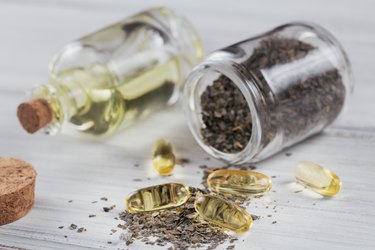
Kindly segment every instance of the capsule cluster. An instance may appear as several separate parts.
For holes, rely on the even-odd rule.
[[[223,169],[214,171],[207,177],[207,184],[210,194],[200,194],[195,196],[194,207],[200,218],[208,222],[226,229],[239,233],[245,232],[251,228],[253,223],[252,216],[243,208],[224,198],[246,200],[252,197],[263,195],[271,190],[272,184],[271,179],[267,176],[259,172],[242,170]],[[189,188],[187,185],[179,183],[166,183],[140,189],[128,195],[126,202],[127,209],[130,213],[149,212],[164,209],[169,209],[176,208],[183,205],[191,198]],[[341,182],[338,176],[334,173],[314,163],[305,161],[301,161],[295,166],[294,171],[297,182],[314,191],[325,196],[332,196],[338,193],[341,187]],[[159,139],[154,146],[152,159],[154,168],[162,175],[170,175],[173,170],[176,160],[173,147],[170,143],[163,139]]]
[[[220,197],[220,195],[230,198],[239,197],[244,198],[248,198],[253,195],[261,195],[267,192],[271,189],[271,180],[265,175],[257,172],[240,170],[217,170],[210,174],[207,179],[207,184],[212,194],[202,194],[197,196],[194,203],[194,208],[201,218],[208,222],[233,231],[237,233],[243,233],[251,228],[253,221],[251,215],[244,209],[226,199]],[[185,184],[175,183],[166,183],[159,185],[153,186],[140,189],[128,195],[126,200],[127,210],[132,213],[141,212],[148,212],[163,209],[169,209],[179,207],[188,201],[190,197],[189,189]]]

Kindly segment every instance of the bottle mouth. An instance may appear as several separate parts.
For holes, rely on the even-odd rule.
[[[52,121],[53,117],[53,112],[49,102],[45,99],[39,98],[41,99],[34,99],[20,104],[17,109],[17,116],[21,125],[28,133],[32,134],[36,132],[40,129],[44,127]]]
[[[203,63],[195,68],[192,74],[187,78],[184,89],[184,109],[190,130],[196,140],[203,150],[215,158],[231,164],[240,164],[252,162],[257,162],[256,157],[260,148],[262,132],[261,129],[261,123],[259,117],[259,112],[257,103],[259,102],[259,93],[252,81],[250,76],[246,74],[246,70],[239,65],[232,61],[224,60],[217,60],[213,61],[208,59]],[[206,90],[207,86],[211,85],[216,79],[223,75],[230,79],[237,88],[239,89],[246,101],[249,109],[252,122],[251,127],[251,133],[250,138],[242,150],[229,153],[224,152],[219,150],[213,146],[206,143],[201,130],[206,126],[202,118],[202,108],[200,100],[202,93]]]
[[[179,51],[181,58],[185,59],[186,63],[189,64],[189,68],[193,67],[203,59],[204,54],[203,45],[200,37],[198,33],[191,23],[181,14],[165,7],[159,7],[153,9],[149,11],[156,21],[157,19],[159,23],[161,23],[163,27],[169,31],[170,37],[176,45]]]
[[[191,69],[197,65],[203,58],[205,53],[204,52],[203,44],[198,33],[192,24],[181,14],[175,11],[165,7],[157,7],[143,13],[151,16],[151,18],[155,20],[159,28],[165,31],[169,38],[172,45],[167,49],[172,49],[178,65],[178,71],[180,78],[178,86],[168,102],[169,105],[176,103],[182,91],[183,86],[183,82],[186,77],[191,71]]]
[[[46,134],[53,135],[57,134],[61,129],[64,118],[64,114],[68,112],[64,110],[62,105],[57,97],[56,89],[50,84],[46,85],[40,85],[32,89],[27,93],[27,97],[28,101],[20,105],[17,114],[21,124],[27,132],[34,133],[41,130]],[[22,110],[22,107],[27,108],[27,110]],[[28,128],[33,125],[33,130]]]

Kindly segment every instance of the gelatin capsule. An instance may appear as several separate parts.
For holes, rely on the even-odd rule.
[[[235,196],[245,198],[249,197],[251,195],[261,195],[270,190],[272,185],[271,179],[267,176],[261,173],[252,171],[238,170],[216,170],[209,175],[207,179],[207,184],[210,190],[228,196]]]
[[[177,207],[183,205],[190,198],[190,194],[189,187],[184,184],[176,183],[167,183],[159,185],[153,186],[140,189],[128,195],[126,202],[127,210],[131,213],[152,211],[171,208]]]
[[[340,191],[341,186],[341,182],[339,177],[334,173],[329,170],[322,167],[312,162],[306,161],[301,161],[294,167],[294,172],[297,182],[316,192],[325,196],[332,196],[336,194]]]
[[[233,231],[240,233],[244,232],[250,229],[253,221],[251,215],[247,211],[233,203],[213,195],[200,195],[195,201],[194,207],[198,214],[206,221]]]
[[[153,154],[152,160],[154,168],[157,170],[160,175],[170,175],[172,172],[174,168],[176,159],[174,152],[174,150],[172,144],[167,141],[163,139],[159,139],[154,145],[153,150]]]

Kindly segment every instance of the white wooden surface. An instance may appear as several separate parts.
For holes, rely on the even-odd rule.
[[[317,22],[331,31],[344,45],[352,62],[356,81],[355,92],[349,103],[347,111],[337,123],[322,134],[304,142],[257,165],[259,170],[269,175],[275,175],[273,192],[249,205],[248,211],[263,218],[255,222],[252,230],[237,242],[235,249],[375,249],[375,79],[374,73],[375,59],[375,2],[371,0],[356,1],[326,0],[302,1],[295,0],[281,1],[220,1],[216,0],[196,1],[157,1],[74,0],[63,1],[29,0],[0,1],[0,155],[21,158],[34,164],[38,172],[35,207],[26,217],[12,224],[0,227],[0,249],[78,249],[82,248],[135,249],[147,249],[151,247],[137,244],[127,247],[119,238],[120,232],[108,235],[119,222],[113,219],[125,208],[124,199],[127,193],[143,186],[169,181],[179,181],[195,186],[199,185],[202,174],[198,166],[202,164],[217,166],[222,165],[212,159],[208,161],[189,133],[179,106],[163,112],[103,142],[88,141],[78,137],[61,134],[52,138],[41,134],[32,136],[26,134],[19,126],[15,116],[16,105],[23,99],[25,90],[38,83],[44,83],[47,79],[47,64],[54,53],[66,42],[139,11],[157,5],[169,6],[185,14],[193,23],[202,36],[207,52],[217,49],[289,21],[302,20]],[[325,199],[306,191],[294,193],[302,188],[293,184],[292,166],[299,160],[313,160],[337,172],[343,182],[342,193],[331,199]],[[177,168],[173,176],[166,178],[158,177],[150,166],[150,148],[153,141],[160,137],[166,137],[175,144],[179,156],[192,159],[192,163]],[[79,234],[68,229],[71,223],[87,228],[87,232]],[[108,213],[102,212],[102,206],[117,204],[114,210]],[[109,202],[99,201],[101,196],[109,197]],[[133,182],[133,178],[141,178],[143,182]],[[97,214],[96,218],[88,218],[88,214]],[[285,152],[293,152],[290,157],[285,156]],[[272,209],[276,205],[277,213]],[[141,164],[137,169],[135,163]]]

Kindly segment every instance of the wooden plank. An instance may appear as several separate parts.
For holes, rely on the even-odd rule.
[[[76,1],[15,0],[0,2],[0,26],[1,30],[0,63],[0,155],[21,158],[34,164],[38,172],[35,207],[28,216],[14,223],[0,228],[0,248],[33,249],[148,249],[155,248],[138,243],[127,247],[119,238],[121,232],[109,235],[119,222],[114,219],[125,207],[124,201],[126,194],[137,188],[167,181],[180,181],[193,186],[201,185],[202,171],[198,166],[204,164],[219,166],[223,164],[207,157],[190,135],[179,106],[162,112],[103,142],[86,140],[66,133],[53,137],[42,135],[29,136],[22,131],[15,116],[15,108],[22,99],[24,91],[35,84],[47,81],[47,62],[64,43],[131,14],[151,6],[149,1],[95,1],[82,0]],[[337,36],[347,50],[353,65],[356,87],[345,114],[327,131],[260,163],[256,164],[261,172],[273,176],[273,192],[263,198],[251,201],[248,211],[263,218],[254,223],[252,231],[242,236],[236,245],[236,249],[368,249],[375,248],[375,198],[375,173],[372,168],[375,164],[375,124],[374,107],[375,77],[372,71],[375,55],[375,19],[372,14],[375,6],[374,1],[300,1],[294,0],[253,2],[242,0],[237,2],[210,0],[209,1],[161,1],[157,4],[174,8],[189,17],[200,33],[208,52],[251,36],[285,22],[295,20],[315,21],[328,29]],[[293,193],[303,189],[293,183],[292,166],[301,159],[316,161],[338,173],[343,181],[343,191],[332,199],[324,199],[305,190],[299,193]],[[178,167],[171,178],[159,178],[150,166],[150,153],[152,141],[160,137],[166,137],[176,145],[179,156],[188,158],[193,161],[183,167]],[[87,228],[87,232],[79,234],[68,229],[71,223]],[[116,208],[108,213],[102,212],[102,207],[116,203]],[[99,201],[103,196],[109,197],[109,202]],[[97,214],[96,218],[89,218],[88,214]],[[141,182],[131,181],[136,178],[142,178]],[[286,156],[284,152],[291,152],[292,156]]]

